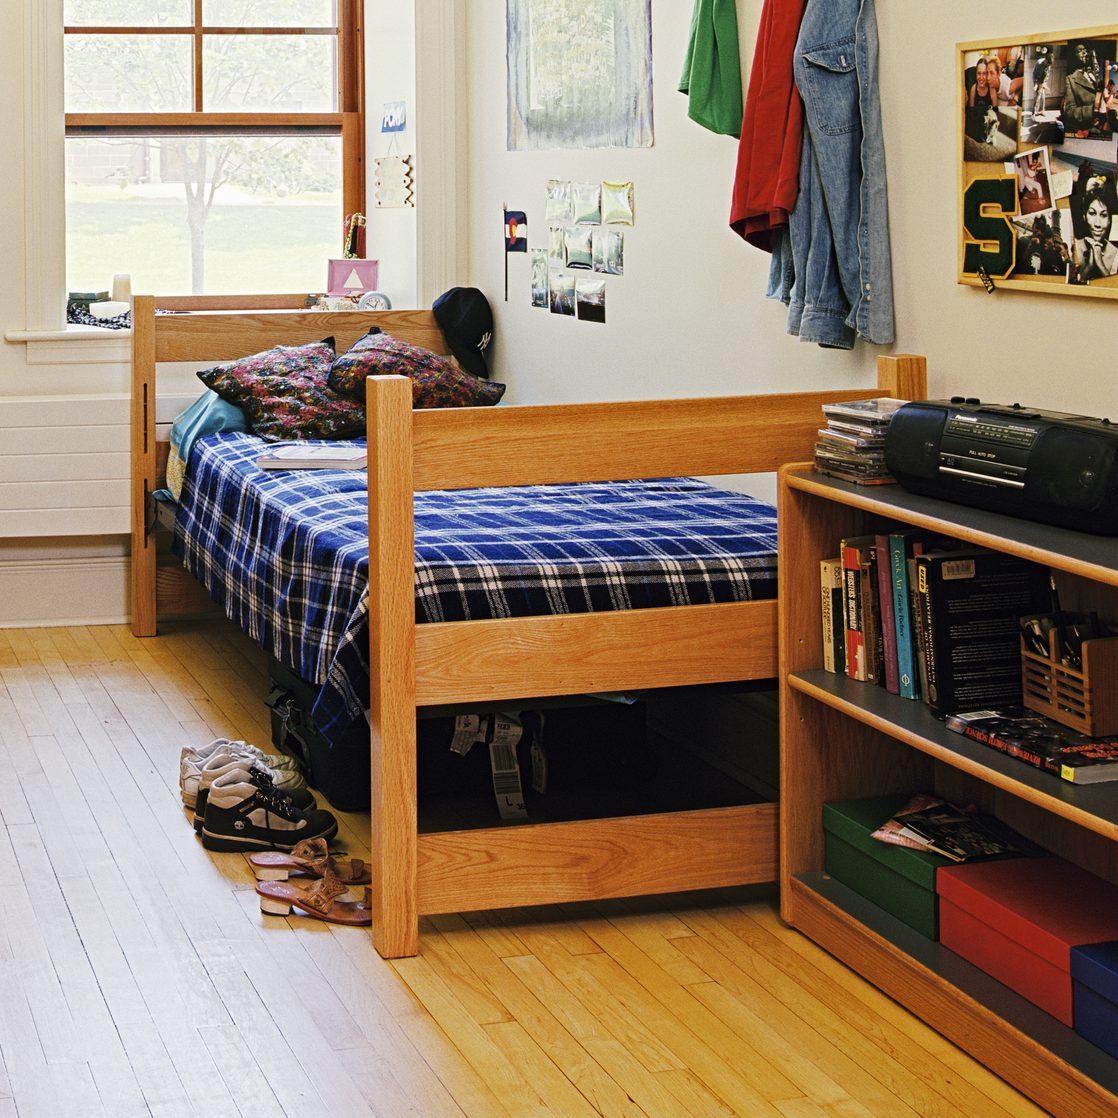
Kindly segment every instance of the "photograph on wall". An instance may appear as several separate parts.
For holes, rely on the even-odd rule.
[[[547,257],[552,267],[561,267],[564,262],[564,226],[549,225]]]
[[[573,222],[581,224],[598,224],[601,219],[601,184],[597,182],[592,183],[575,182],[571,184],[571,197],[573,216]]]
[[[1016,254],[1013,275],[1038,275],[1067,277],[1072,257],[1072,224],[1069,210],[1053,209],[1011,219],[1016,234]]]
[[[592,229],[592,269],[596,272],[606,272],[606,237],[608,231],[599,227]]]
[[[575,290],[575,279],[574,275],[561,272],[552,272],[550,278],[550,308],[552,313],[572,316],[576,313]]]
[[[604,323],[606,319],[605,296],[606,283],[604,279],[593,277],[579,277],[576,282],[577,317],[581,320],[600,322]]]
[[[1085,162],[1080,168],[1069,202],[1074,235],[1071,271],[1068,278],[1071,283],[1084,284],[1118,274],[1118,247],[1114,225],[1118,212],[1118,195],[1114,166],[1105,170]]]
[[[603,181],[601,185],[601,219],[603,224],[611,224],[634,225],[634,182],[617,182]]]
[[[564,233],[565,262],[567,267],[583,269],[592,269],[592,230],[588,226],[568,226]]]
[[[622,275],[624,271],[624,235],[621,231],[611,230],[605,230],[605,245],[604,270],[608,273],[616,275]]]
[[[1062,114],[1065,68],[1065,47],[1061,44],[1037,44],[1026,47],[1024,69],[1025,75],[1021,109],[1020,139],[1022,143],[1051,145],[1064,143],[1064,131]]]
[[[506,0],[507,146],[509,151],[569,148],[650,147],[653,143],[653,112],[651,0]]]
[[[1019,154],[1013,160],[1017,181],[1019,214],[1025,215],[1050,209],[1055,205],[1050,178],[1048,148],[1040,147]]]
[[[532,249],[531,254],[531,306],[547,308],[548,304],[548,258],[547,251],[543,249]]]
[[[572,218],[571,183],[567,180],[552,179],[547,181],[545,189],[545,221],[568,223]]]
[[[1066,52],[1066,69],[1062,107],[1062,119],[1066,141],[1094,139],[1102,136],[1106,116],[1101,104],[1108,83],[1115,80],[1115,40],[1080,39],[1068,41]]]
[[[1023,87],[1024,51],[1020,46],[969,52],[964,55],[964,119],[965,159],[970,162],[1002,162],[1012,158],[1016,151],[1018,136],[1018,104]]]

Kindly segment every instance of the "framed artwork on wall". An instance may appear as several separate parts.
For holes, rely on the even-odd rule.
[[[1070,31],[958,44],[957,66],[960,179],[959,283],[968,285],[1118,299],[1118,25]]]

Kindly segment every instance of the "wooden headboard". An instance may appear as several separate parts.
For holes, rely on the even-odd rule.
[[[430,310],[349,311],[331,312],[307,310],[303,294],[247,297],[226,296],[176,297],[135,296],[133,307],[131,406],[131,509],[133,626],[155,633],[154,605],[148,606],[156,569],[151,493],[164,485],[168,443],[156,437],[156,365],[168,362],[197,362],[199,368],[248,355],[278,344],[297,345],[333,336],[338,352],[343,352],[375,325],[395,337],[441,354],[449,353],[442,331]],[[156,310],[175,312],[157,315]]]

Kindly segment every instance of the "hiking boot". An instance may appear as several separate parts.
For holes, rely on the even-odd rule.
[[[320,809],[298,810],[271,787],[260,787],[248,780],[246,771],[234,769],[216,778],[209,788],[201,834],[203,846],[210,851],[241,852],[265,849],[291,850],[300,841],[318,838],[329,839],[337,833],[337,821],[331,813]]]
[[[273,771],[253,759],[241,757],[222,752],[214,752],[199,772],[194,809],[194,828],[196,832],[201,832],[209,791],[215,779],[234,771],[242,771],[248,781],[262,788],[272,788],[282,798],[299,810],[316,807],[316,800],[307,788],[293,789],[281,787],[275,779]]]

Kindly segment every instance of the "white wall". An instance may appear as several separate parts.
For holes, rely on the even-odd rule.
[[[653,0],[656,144],[652,149],[510,153],[505,150],[504,2],[472,0],[465,5],[470,268],[464,278],[488,292],[497,315],[496,374],[510,383],[509,400],[582,400],[763,391],[872,383],[874,349],[860,345],[853,353],[818,350],[785,335],[783,309],[762,297],[768,260],[725,227],[737,146],[732,139],[711,135],[686,119],[684,97],[675,91],[693,5],[683,0]],[[898,325],[897,350],[927,353],[933,395],[956,393],[1106,414],[1118,412],[1118,401],[1108,361],[1115,306],[1107,302],[1026,294],[994,294],[956,286],[957,190],[954,45],[957,41],[1056,31],[1116,20],[1112,2],[1085,0],[1074,6],[1020,0],[1011,8],[951,0],[925,5],[906,0],[880,0],[881,68]],[[608,280],[608,322],[604,325],[575,322],[528,306],[528,256],[510,256],[510,303],[502,303],[501,203],[528,210],[531,246],[544,245],[543,192],[547,178],[631,178],[636,182],[637,226],[626,234],[626,275]],[[0,176],[0,331],[24,326],[27,247],[24,181],[24,3],[8,0],[0,43],[0,141],[8,173]],[[0,625],[16,603],[40,621],[72,576],[35,578],[36,568],[54,556],[67,572],[82,555],[112,565],[101,598],[82,588],[92,618],[123,606],[123,539],[0,541]],[[0,342],[0,410],[6,397],[123,391],[125,365],[28,364],[26,346]],[[368,56],[370,117],[378,116],[381,101],[415,96],[404,92],[414,0],[369,3],[370,32],[382,31],[389,50],[371,45]],[[398,228],[416,220],[411,212],[381,211],[369,242],[385,263],[384,281],[402,305],[409,287],[398,265],[411,236]],[[743,63],[748,72],[761,4],[740,0]],[[370,159],[382,149],[374,131],[368,149]],[[423,167],[417,165],[417,187],[422,199]]]
[[[505,148],[504,3],[469,4],[471,282],[488,293],[496,313],[495,378],[508,380],[510,401],[567,401],[807,389],[838,384],[872,384],[875,349],[860,342],[854,352],[824,351],[785,335],[783,308],[763,297],[768,259],[726,227],[736,152],[736,141],[708,133],[686,118],[684,96],[675,91],[687,38],[692,4],[679,0],[653,0],[656,146],[646,150],[507,152]],[[1086,0],[1074,6],[1020,0],[1011,7],[950,0],[924,5],[908,0],[878,0],[881,47],[881,89],[887,158],[897,320],[896,351],[927,354],[931,395],[962,393],[992,400],[1016,400],[1097,414],[1118,413],[1118,390],[1109,368],[1115,305],[1103,301],[1015,293],[990,294],[956,285],[958,178],[954,43],[989,36],[992,42],[1008,42],[1013,36],[1101,24],[1116,19],[1114,3]],[[592,180],[630,178],[636,182],[637,224],[626,236],[625,276],[607,278],[607,324],[581,323],[528,305],[528,257],[510,257],[510,302],[502,303],[501,203],[528,211],[530,247],[544,247],[543,186],[549,177]],[[739,0],[743,64],[748,75],[761,4]]]

